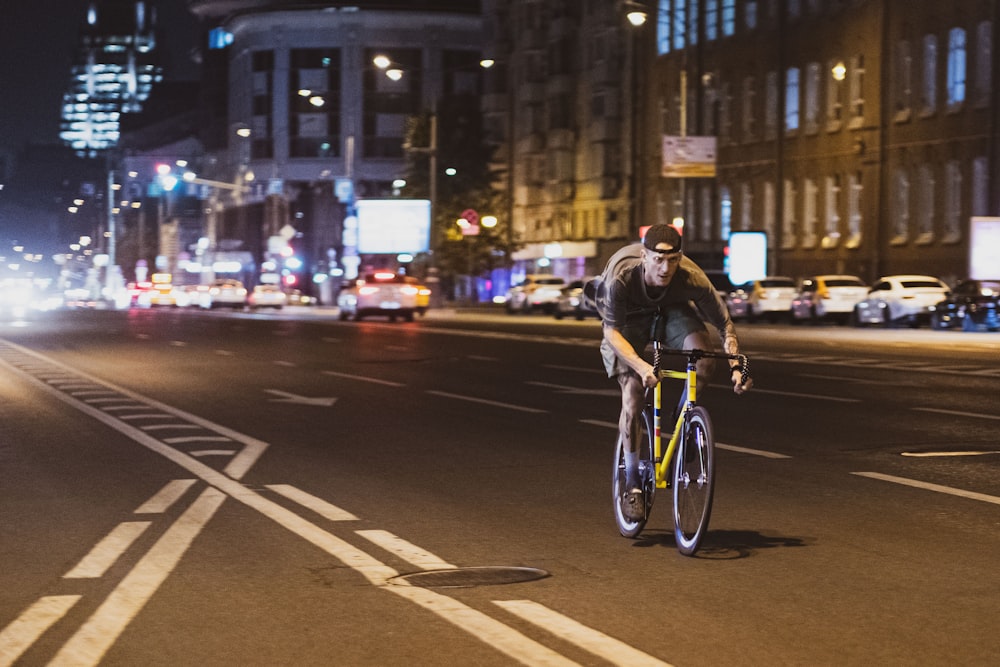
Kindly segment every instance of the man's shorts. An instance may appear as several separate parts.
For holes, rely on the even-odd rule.
[[[669,348],[681,349],[688,335],[699,332],[707,333],[706,327],[690,305],[685,304],[671,307],[664,312],[665,332],[660,342]],[[622,335],[641,356],[650,342],[652,325],[656,314],[650,313],[649,315],[629,320],[621,330]],[[632,370],[621,360],[607,341],[602,339],[600,349],[605,368],[609,377],[613,377]]]

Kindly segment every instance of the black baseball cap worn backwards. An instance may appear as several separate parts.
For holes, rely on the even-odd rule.
[[[663,223],[661,223],[650,226],[643,239],[643,244],[646,249],[656,252],[666,254],[671,253],[680,252],[681,248],[682,238],[676,228],[671,225]],[[670,245],[669,249],[656,248],[660,244]]]

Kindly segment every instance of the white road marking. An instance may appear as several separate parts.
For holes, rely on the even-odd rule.
[[[981,418],[985,419],[1000,420],[1000,416],[969,412],[948,410],[942,409],[923,407],[914,407],[913,410],[951,415],[965,417]]]
[[[948,451],[926,452],[902,452],[900,456],[920,458],[949,457],[957,457],[978,456],[994,454],[1000,454],[1000,450],[980,451],[969,450],[971,451]]]
[[[467,358],[474,361],[497,362],[501,360],[496,357],[489,356],[473,355],[467,355],[466,359]]]
[[[762,450],[748,448],[716,442],[716,447],[720,449],[747,454],[759,456],[772,459],[787,459],[791,458],[790,456],[778,453]]]
[[[195,484],[197,480],[191,479],[179,479],[170,481],[158,492],[134,511],[137,514],[158,514],[166,511]]]
[[[280,484],[265,485],[269,489],[315,512],[321,516],[331,521],[352,521],[359,520],[356,516],[319,498],[290,485]]]
[[[121,416],[120,419],[125,420],[137,420],[141,419],[162,418],[169,418],[174,415],[160,412],[162,413],[146,413],[133,415],[129,415]]]
[[[333,405],[338,399],[334,397],[307,397],[276,389],[266,389],[263,391],[278,397],[267,400],[274,402],[280,402],[310,406],[329,407]]]
[[[204,427],[194,424],[156,424],[152,425],[146,425],[138,427],[145,431],[171,430],[175,429],[188,430],[202,429]]]
[[[618,422],[613,422],[600,420],[588,419],[580,419],[579,422],[603,427],[617,429],[618,427]]]
[[[543,382],[535,381],[526,381],[525,384],[553,389],[565,394],[599,396],[620,397],[621,393],[620,389],[616,387],[598,388],[594,389]]]
[[[74,635],[67,641],[49,664],[50,667],[97,665],[104,655],[176,566],[193,541],[226,498],[224,493],[214,488],[208,488],[161,537]]]
[[[661,667],[669,667],[669,664],[634,648],[627,644],[530,600],[516,600],[502,601],[494,600],[495,604],[524,620],[528,621],[560,638],[573,644],[616,665],[632,667],[654,666]]]
[[[884,381],[867,380],[863,379],[841,376],[834,376],[814,374],[798,374],[799,377],[824,380],[841,381],[856,384],[883,385],[891,385],[896,383]]]
[[[861,399],[833,396],[818,395],[795,392],[788,392],[775,390],[762,389],[755,387],[751,390],[753,394],[767,394],[819,400],[826,401],[853,403],[860,403]]]
[[[454,599],[424,588],[405,585],[388,585],[384,589],[407,599],[463,629],[487,644],[525,665],[532,667],[571,667],[579,664],[568,659],[503,623]]]
[[[11,667],[23,653],[29,649],[48,629],[62,618],[82,596],[78,595],[62,595],[60,596],[46,596],[39,599],[23,612],[0,632],[0,667]]]
[[[393,387],[404,387],[406,384],[373,378],[364,376],[342,373],[326,370],[321,373],[324,374],[349,379],[368,382]]]
[[[873,472],[854,472],[850,474],[859,476],[898,484],[979,501],[1000,505],[1000,497],[925,482]]]
[[[532,413],[546,413],[546,410],[485,399],[472,397],[453,393],[434,390],[427,390],[426,393],[439,396],[481,404]]]
[[[69,579],[82,578],[98,578],[102,576],[149,526],[151,522],[123,522],[116,526],[111,532],[95,545],[87,555],[73,568],[62,577]]]
[[[235,454],[235,450],[213,449],[215,450],[197,450],[189,452],[191,456],[201,458],[199,457],[216,456],[231,456]]]
[[[456,566],[447,562],[435,555],[385,530],[360,530],[355,532],[389,552],[398,556],[407,562],[423,570],[455,569]]]
[[[171,444],[183,444],[195,442],[232,442],[232,439],[225,436],[178,436],[180,437],[164,438],[164,442]]]

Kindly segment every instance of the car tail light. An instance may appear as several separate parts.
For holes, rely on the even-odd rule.
[[[417,288],[412,286],[403,286],[400,290],[402,294],[409,295],[416,295],[418,292]]]
[[[392,280],[395,276],[395,274],[391,272],[378,272],[373,275],[376,280]]]

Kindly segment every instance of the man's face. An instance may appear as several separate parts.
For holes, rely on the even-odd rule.
[[[642,251],[642,259],[646,284],[655,287],[663,287],[667,286],[675,273],[680,263],[682,253],[666,243],[659,243],[654,250],[644,247]]]

